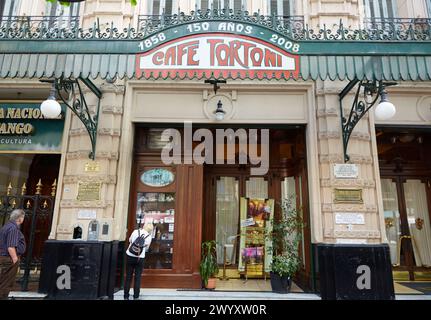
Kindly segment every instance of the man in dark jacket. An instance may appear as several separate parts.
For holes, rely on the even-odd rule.
[[[25,217],[25,212],[21,209],[15,209],[10,215],[10,219],[0,230],[0,299],[7,299],[10,291],[14,284],[19,264],[20,256],[24,254],[26,247],[24,236],[20,230],[20,226],[23,222]]]

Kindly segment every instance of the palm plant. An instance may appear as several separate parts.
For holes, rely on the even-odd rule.
[[[200,273],[202,280],[206,287],[208,284],[208,279],[218,274],[219,270],[217,262],[216,249],[216,242],[214,240],[202,242],[202,256],[200,266]]]

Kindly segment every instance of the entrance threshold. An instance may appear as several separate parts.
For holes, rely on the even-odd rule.
[[[140,300],[322,300],[317,294],[299,293],[295,293],[281,294],[269,292],[234,292],[203,290],[192,290],[160,289],[154,289],[146,288],[140,290]],[[123,290],[114,293],[114,300],[123,300]],[[130,293],[133,294],[133,290],[131,289]]]
[[[253,277],[248,277],[246,280],[243,274],[242,276],[238,270],[239,269],[227,268],[225,271],[225,277],[223,277],[223,271],[221,268],[219,271],[216,287],[214,291],[220,291],[243,292],[272,292],[269,274],[266,279]],[[295,293],[303,293],[304,291],[298,286],[293,282],[291,288],[290,292]]]

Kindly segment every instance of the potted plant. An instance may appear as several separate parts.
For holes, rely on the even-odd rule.
[[[288,293],[290,290],[293,275],[301,268],[301,260],[299,254],[299,246],[302,236],[303,223],[298,211],[292,203],[292,199],[285,199],[281,205],[282,211],[279,219],[275,219],[272,231],[270,232],[269,237],[271,241],[273,254],[271,264],[271,270],[270,275],[272,291],[279,293]]]
[[[210,289],[214,289],[216,286],[216,277],[219,271],[217,262],[216,247],[216,242],[214,240],[202,242],[202,255],[200,265],[200,274],[205,288]]]

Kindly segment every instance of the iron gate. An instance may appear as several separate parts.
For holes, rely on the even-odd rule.
[[[19,280],[22,291],[27,291],[30,277],[31,269],[40,270],[42,254],[43,244],[47,239],[51,228],[53,209],[54,209],[56,189],[56,179],[51,186],[51,191],[49,195],[42,195],[42,189],[43,185],[40,178],[36,186],[36,191],[34,195],[28,195],[26,184],[22,185],[20,194],[12,195],[13,186],[10,182],[8,186],[6,195],[0,195],[0,227],[4,225],[9,219],[10,213],[15,209],[23,209],[26,214],[25,220],[21,228],[22,232],[24,233],[27,246],[26,252],[22,258],[21,256],[20,269],[25,272]]]

